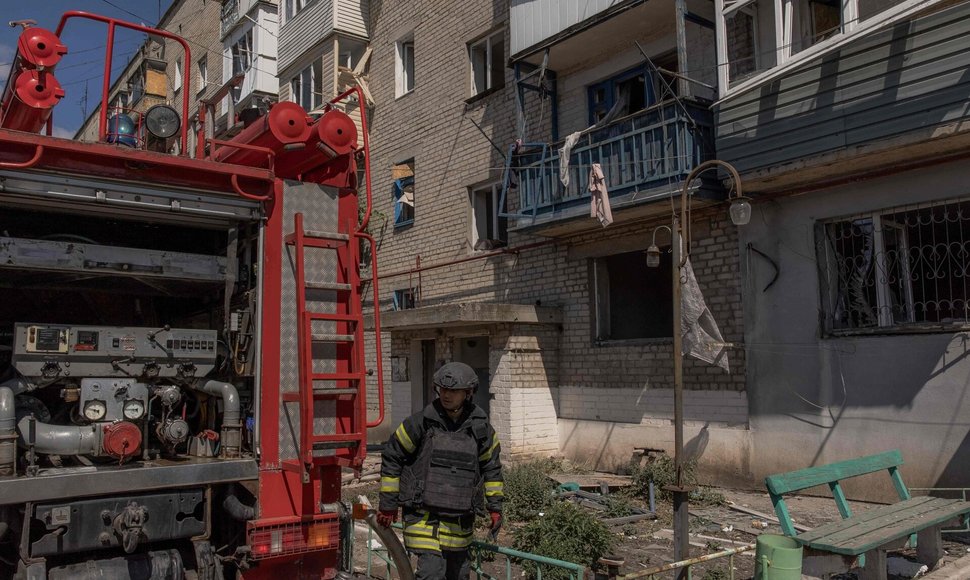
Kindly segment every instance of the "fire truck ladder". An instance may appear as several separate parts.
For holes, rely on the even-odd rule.
[[[285,237],[285,243],[294,247],[296,304],[298,320],[299,392],[283,393],[283,401],[298,403],[300,422],[298,460],[283,462],[285,468],[302,471],[304,483],[308,482],[310,470],[316,465],[338,465],[359,468],[366,453],[366,377],[359,270],[359,245],[354,234],[304,231],[302,213],[295,213],[294,232]],[[335,282],[307,281],[305,277],[307,249],[317,252],[321,250],[335,250],[338,258]],[[321,373],[314,370],[314,356],[314,344],[333,343],[336,349],[336,371]],[[319,434],[315,428],[315,402],[334,401],[334,433]],[[308,291],[329,291],[337,293],[335,312],[331,313],[307,310]],[[314,322],[330,323],[336,330],[325,332],[314,332]],[[335,383],[336,387],[318,387],[320,382]],[[321,456],[320,451],[333,451]]]

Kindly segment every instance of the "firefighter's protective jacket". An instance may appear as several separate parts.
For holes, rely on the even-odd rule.
[[[379,509],[383,511],[394,511],[400,507],[404,509],[405,545],[413,551],[434,551],[467,548],[471,541],[474,510],[469,508],[466,513],[452,512],[434,507],[449,502],[452,498],[426,497],[441,489],[441,479],[430,478],[420,464],[439,463],[448,457],[454,457],[456,471],[461,471],[465,453],[460,453],[461,443],[460,433],[466,435],[477,457],[473,457],[480,484],[469,491],[481,495],[483,489],[485,505],[488,511],[501,512],[504,497],[499,440],[482,409],[469,403],[458,424],[451,421],[439,402],[435,401],[420,412],[405,419],[386,443],[382,456],[381,481]],[[440,441],[450,439],[444,455],[436,458],[427,458],[427,447],[436,439]]]

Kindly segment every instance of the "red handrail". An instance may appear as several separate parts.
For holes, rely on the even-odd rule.
[[[71,18],[84,18],[108,24],[108,32],[106,42],[106,52],[101,104],[99,119],[99,140],[104,141],[106,134],[107,122],[108,97],[110,90],[113,46],[115,27],[120,26],[148,34],[163,37],[176,41],[184,48],[183,84],[187,95],[183,97],[182,110],[182,122],[180,130],[180,151],[187,151],[188,119],[188,100],[187,96],[191,77],[191,55],[189,46],[186,40],[170,32],[160,29],[136,24],[118,19],[80,11],[67,11],[62,16],[55,33],[59,38],[67,21]]]

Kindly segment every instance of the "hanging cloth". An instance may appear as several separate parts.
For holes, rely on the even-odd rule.
[[[609,195],[601,165],[598,163],[594,163],[591,168],[589,179],[589,188],[591,200],[591,217],[597,218],[603,227],[610,225],[613,221],[612,213],[610,204]]]
[[[560,179],[564,187],[568,187],[570,180],[568,169],[570,160],[571,151],[579,139],[583,132],[577,131],[567,136],[564,142],[563,147],[559,149],[559,165]]]
[[[703,297],[690,263],[689,258],[682,269],[682,292],[681,325],[683,340],[683,352],[700,360],[721,367],[726,371],[730,372],[725,343],[714,318]]]

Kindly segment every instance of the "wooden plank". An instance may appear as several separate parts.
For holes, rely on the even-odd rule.
[[[919,496],[906,501],[874,508],[862,512],[849,519],[829,523],[815,528],[798,536],[799,541],[813,542],[841,531],[852,530],[857,526],[864,526],[877,519],[895,513],[900,513],[910,509],[918,510],[922,505],[932,502],[933,498],[925,496]]]
[[[858,458],[766,477],[766,484],[770,492],[780,495],[825,484],[898,466],[904,464],[899,450],[895,450],[887,452]]]
[[[942,501],[924,504],[911,509],[904,513],[889,514],[862,525],[855,524],[812,542],[811,546],[817,549],[848,555],[862,554],[896,539],[906,540],[912,534],[931,526],[947,522],[964,513],[970,512],[970,503],[959,500],[941,500],[941,498],[931,498]],[[847,519],[844,523],[853,522]],[[950,505],[942,505],[944,501]]]
[[[839,482],[835,481],[830,483],[829,486],[834,498],[842,518],[847,519],[851,517],[852,513],[846,497]]]

